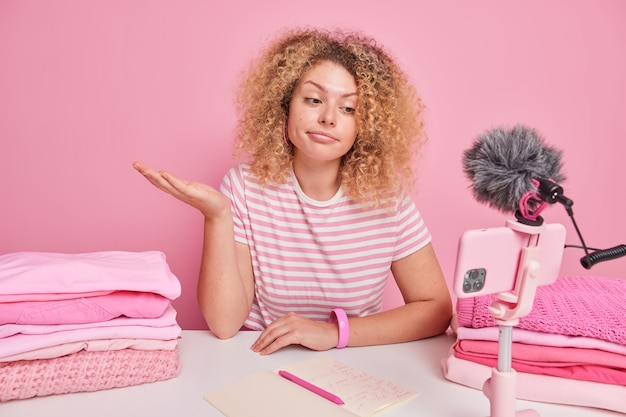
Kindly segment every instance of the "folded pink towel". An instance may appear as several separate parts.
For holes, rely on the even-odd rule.
[[[568,347],[573,347],[591,349],[596,349],[619,354],[626,355],[626,345],[619,344],[597,339],[591,337],[563,335],[557,334],[538,332],[516,328],[513,331],[513,341],[527,344],[531,344],[545,346]],[[453,327],[458,340],[474,340],[499,341],[499,327],[474,328],[462,327]]]
[[[170,269],[162,252],[155,251],[139,252],[107,251],[94,253],[71,254],[35,252],[19,252],[0,255],[0,302],[59,300],[106,294],[116,291],[152,292],[173,300],[180,296],[181,290],[180,282]]]
[[[122,339],[89,340],[65,343],[33,350],[9,356],[0,357],[0,362],[12,362],[22,360],[31,360],[55,358],[82,351],[100,351],[130,349],[139,350],[173,350],[177,348],[180,338],[169,340],[141,339],[132,338],[126,338]]]
[[[60,300],[11,302],[0,303],[0,324],[24,324],[45,325],[89,323],[106,321],[121,316],[136,318],[155,318],[161,316],[171,303],[170,299],[155,293],[131,291],[116,291],[103,295]]]
[[[35,335],[41,335],[73,330],[83,330],[93,328],[118,327],[127,326],[138,326],[136,325],[155,327],[164,327],[177,324],[176,318],[177,312],[173,306],[170,304],[162,315],[152,318],[143,318],[117,317],[111,320],[72,324],[48,324],[44,325],[22,324],[10,324],[0,325],[0,338],[4,338],[18,334]]]
[[[125,349],[115,351],[93,352],[83,351],[58,358],[4,363],[0,363],[0,401],[5,401],[57,394],[94,391],[142,384],[170,379],[178,375],[180,368],[180,361],[178,350],[144,351]]]
[[[517,372],[516,380],[517,390],[517,398],[526,400],[600,408],[619,412],[626,413],[626,387],[618,385],[607,384],[563,378],[545,375]],[[443,370],[446,378],[451,381],[477,389],[482,389],[485,380],[491,376],[492,367],[457,358],[452,350],[449,355],[442,360]]]
[[[519,319],[517,328],[541,332],[577,336],[584,336],[626,345],[626,279],[609,278],[604,277],[575,276],[558,278],[553,284],[538,287],[531,313]],[[471,298],[459,298],[457,302],[457,318],[459,326],[477,328],[497,326],[491,314],[486,308],[496,299],[491,295]]]
[[[626,369],[620,367],[616,364],[615,366],[600,364],[596,365],[588,361],[584,362],[556,362],[522,359],[514,353],[512,359],[512,366],[516,371],[531,374],[538,374],[578,380],[626,386]],[[478,363],[486,366],[493,367],[497,366],[498,358],[498,353],[487,352],[483,349],[479,352],[463,349],[468,344],[456,343],[454,347],[456,357],[462,359]],[[589,360],[593,357],[590,353]]]
[[[614,353],[597,349],[566,347],[544,346],[513,342],[512,345],[512,358],[518,361],[526,363],[547,366],[597,365],[598,366],[606,366],[626,372],[626,355]],[[493,357],[498,357],[499,342],[492,341],[468,340],[458,340],[457,344],[461,351],[469,353],[481,354]]]
[[[150,319],[142,319],[119,317],[106,322],[69,325],[4,325],[0,326],[0,353],[0,358],[7,357],[61,344],[90,340],[119,339],[129,338],[136,339],[146,339],[167,340],[178,339],[181,335],[181,329],[176,320],[176,310],[170,305],[162,317]]]

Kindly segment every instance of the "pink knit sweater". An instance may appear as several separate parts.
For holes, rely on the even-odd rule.
[[[5,401],[58,394],[95,391],[137,385],[170,379],[178,375],[180,368],[180,361],[178,349],[168,350],[144,351],[131,349],[96,352],[82,351],[57,358],[37,360],[25,360],[0,364],[0,402]]]
[[[532,310],[528,315],[521,318],[517,327],[528,330],[574,336],[584,336],[626,345],[626,279],[583,276],[574,276],[570,277],[562,277],[552,284],[538,287]],[[487,307],[496,299],[491,295],[478,297],[457,299],[457,318],[459,326],[477,328],[497,326]]]

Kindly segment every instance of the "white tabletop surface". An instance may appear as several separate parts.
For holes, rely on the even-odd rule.
[[[219,340],[208,331],[183,331],[183,337],[179,346],[182,364],[179,376],[166,381],[88,393],[57,395],[0,403],[0,417],[78,416],[99,417],[134,417],[143,416],[200,417],[223,416],[202,398],[205,394],[257,370],[273,370],[287,363],[313,358],[317,355],[327,355],[418,392],[418,396],[405,402],[393,405],[375,414],[376,417],[398,417],[411,416],[456,417],[489,416],[489,402],[481,391],[460,385],[445,379],[440,362],[455,339],[449,335],[403,344],[356,348],[336,349],[324,352],[316,352],[297,346],[286,348],[267,356],[261,356],[248,348],[256,338],[258,332],[241,332],[230,340]],[[517,400],[517,409],[534,409],[542,416],[592,417],[597,416],[624,416],[619,413],[589,408]]]

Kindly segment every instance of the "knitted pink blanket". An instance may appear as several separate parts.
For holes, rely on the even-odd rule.
[[[0,401],[5,401],[57,394],[94,391],[136,385],[169,379],[178,375],[180,368],[180,361],[178,350],[143,351],[131,349],[96,352],[83,351],[52,359],[26,360],[4,363],[0,363]]]
[[[538,287],[532,310],[528,315],[521,318],[517,327],[528,330],[573,336],[584,336],[626,345],[626,279],[621,279],[604,277],[575,276],[560,278],[552,284]],[[471,298],[460,298],[457,302],[457,317],[459,326],[477,328],[489,327],[497,325],[487,307],[496,299],[491,295]]]

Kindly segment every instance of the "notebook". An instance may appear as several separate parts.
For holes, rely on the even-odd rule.
[[[344,401],[344,405],[339,405],[278,375],[279,369],[259,371],[247,375],[230,384],[208,393],[203,398],[227,417],[271,416],[276,417],[335,417],[370,417],[376,412],[391,405],[411,399],[419,394],[392,382],[328,357],[321,357],[314,359],[291,363],[280,368],[339,397]]]

